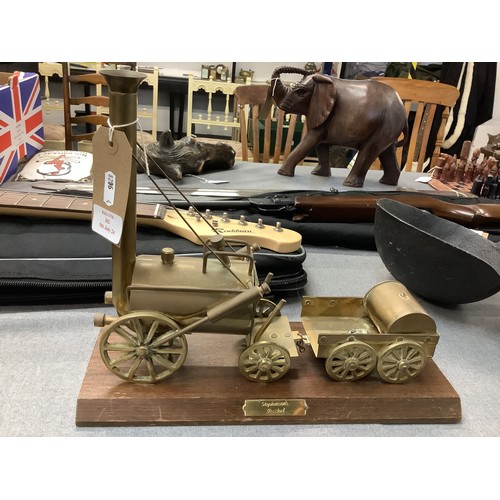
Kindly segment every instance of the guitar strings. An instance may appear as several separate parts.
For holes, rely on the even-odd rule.
[[[149,179],[158,190],[172,208],[198,239],[206,250],[214,256],[237,280],[240,284],[246,288],[248,287],[231,269],[229,265],[215,252],[213,250],[200,236],[192,226],[159,185],[152,177],[148,170],[146,170],[134,153],[132,153],[132,156],[135,161],[142,169]],[[158,164],[155,159],[150,157],[150,159],[181,197],[191,205],[191,202],[181,191]],[[203,217],[201,213],[193,206],[194,211],[201,217],[214,232],[214,234],[218,234],[217,230],[214,227],[207,219]],[[147,155],[145,150],[139,143],[138,145],[145,157]],[[227,243],[228,247],[234,250],[229,243]]]
[[[219,234],[216,228],[212,225],[208,219],[203,216],[187,197],[170,178],[163,169],[156,161],[154,158],[149,158],[168,181],[174,189],[193,209],[215,234]],[[146,164],[146,169],[138,160],[136,156],[132,154],[134,159],[141,167],[151,181],[165,199],[185,222],[191,228],[183,216],[168,197],[164,191],[151,176],[147,164],[147,160],[145,160]],[[138,145],[143,154],[145,159],[148,158],[144,147],[140,144]],[[231,250],[236,251],[228,242],[227,245]],[[202,240],[196,232],[192,229],[193,231],[200,241]]]

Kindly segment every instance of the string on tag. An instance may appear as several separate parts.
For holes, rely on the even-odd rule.
[[[149,176],[150,173],[148,161],[148,158],[145,147],[142,127],[140,121],[137,119],[132,122],[125,124],[112,125],[108,117],[107,124],[109,128],[108,139],[110,144],[112,144],[112,141],[114,130],[120,128],[124,128],[132,125],[137,124],[140,131],[141,132],[140,137],[141,148],[144,153],[145,170]]]

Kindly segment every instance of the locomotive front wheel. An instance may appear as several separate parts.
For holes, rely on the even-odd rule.
[[[328,374],[331,378],[337,381],[354,381],[362,378],[368,375],[374,369],[377,359],[376,351],[366,343],[358,341],[349,341],[338,346],[332,349],[325,362],[325,367]]]
[[[130,382],[141,383],[155,383],[165,379],[181,367],[187,357],[187,342],[183,334],[158,345],[155,341],[162,334],[178,330],[179,326],[170,318],[160,313],[152,311],[150,312],[133,312],[122,316],[103,329],[99,344],[101,357],[107,368],[115,375]]]
[[[244,377],[251,381],[260,382],[273,382],[283,377],[288,371],[291,365],[290,356],[288,350],[283,347],[271,342],[261,341],[253,344],[246,348],[241,354],[239,358],[239,368]]]
[[[417,342],[411,341],[399,341],[382,349],[379,353],[379,359],[377,365],[377,369],[378,373],[383,380],[390,383],[404,383],[420,374],[426,363],[427,359],[425,351]]]

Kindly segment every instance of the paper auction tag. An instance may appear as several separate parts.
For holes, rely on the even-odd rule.
[[[93,138],[93,197],[92,230],[118,246],[119,246],[123,229],[123,223],[125,216],[130,186],[132,159],[132,150],[124,132],[113,130],[112,144],[109,143],[109,130],[101,126]]]
[[[425,183],[429,183],[432,178],[431,176],[422,176],[415,179],[416,182]]]
[[[123,218],[116,214],[94,203],[93,205],[92,220],[92,227],[93,231],[99,234],[116,245],[119,246],[120,241],[123,228]]]

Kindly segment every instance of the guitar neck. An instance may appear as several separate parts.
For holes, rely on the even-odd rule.
[[[92,199],[90,198],[55,194],[37,193],[29,193],[10,191],[0,191],[0,214],[20,216],[56,218],[90,220],[92,215]],[[159,204],[137,204],[137,219],[146,224],[150,221],[152,225],[155,219],[162,219],[167,208]]]
[[[286,253],[293,252],[299,249],[301,244],[301,234],[288,229],[270,227],[263,224],[248,223],[227,218],[220,219],[221,224],[209,219],[209,225],[203,217],[197,217],[185,210],[176,211],[160,204],[139,204],[137,206],[137,223],[144,226],[154,226],[182,237],[198,245],[206,241],[215,234],[222,234],[227,238],[238,239],[249,244],[257,244],[264,248],[280,253]],[[91,220],[93,203],[91,198],[87,198],[60,194],[28,193],[0,190],[0,214],[6,215],[70,219]]]

